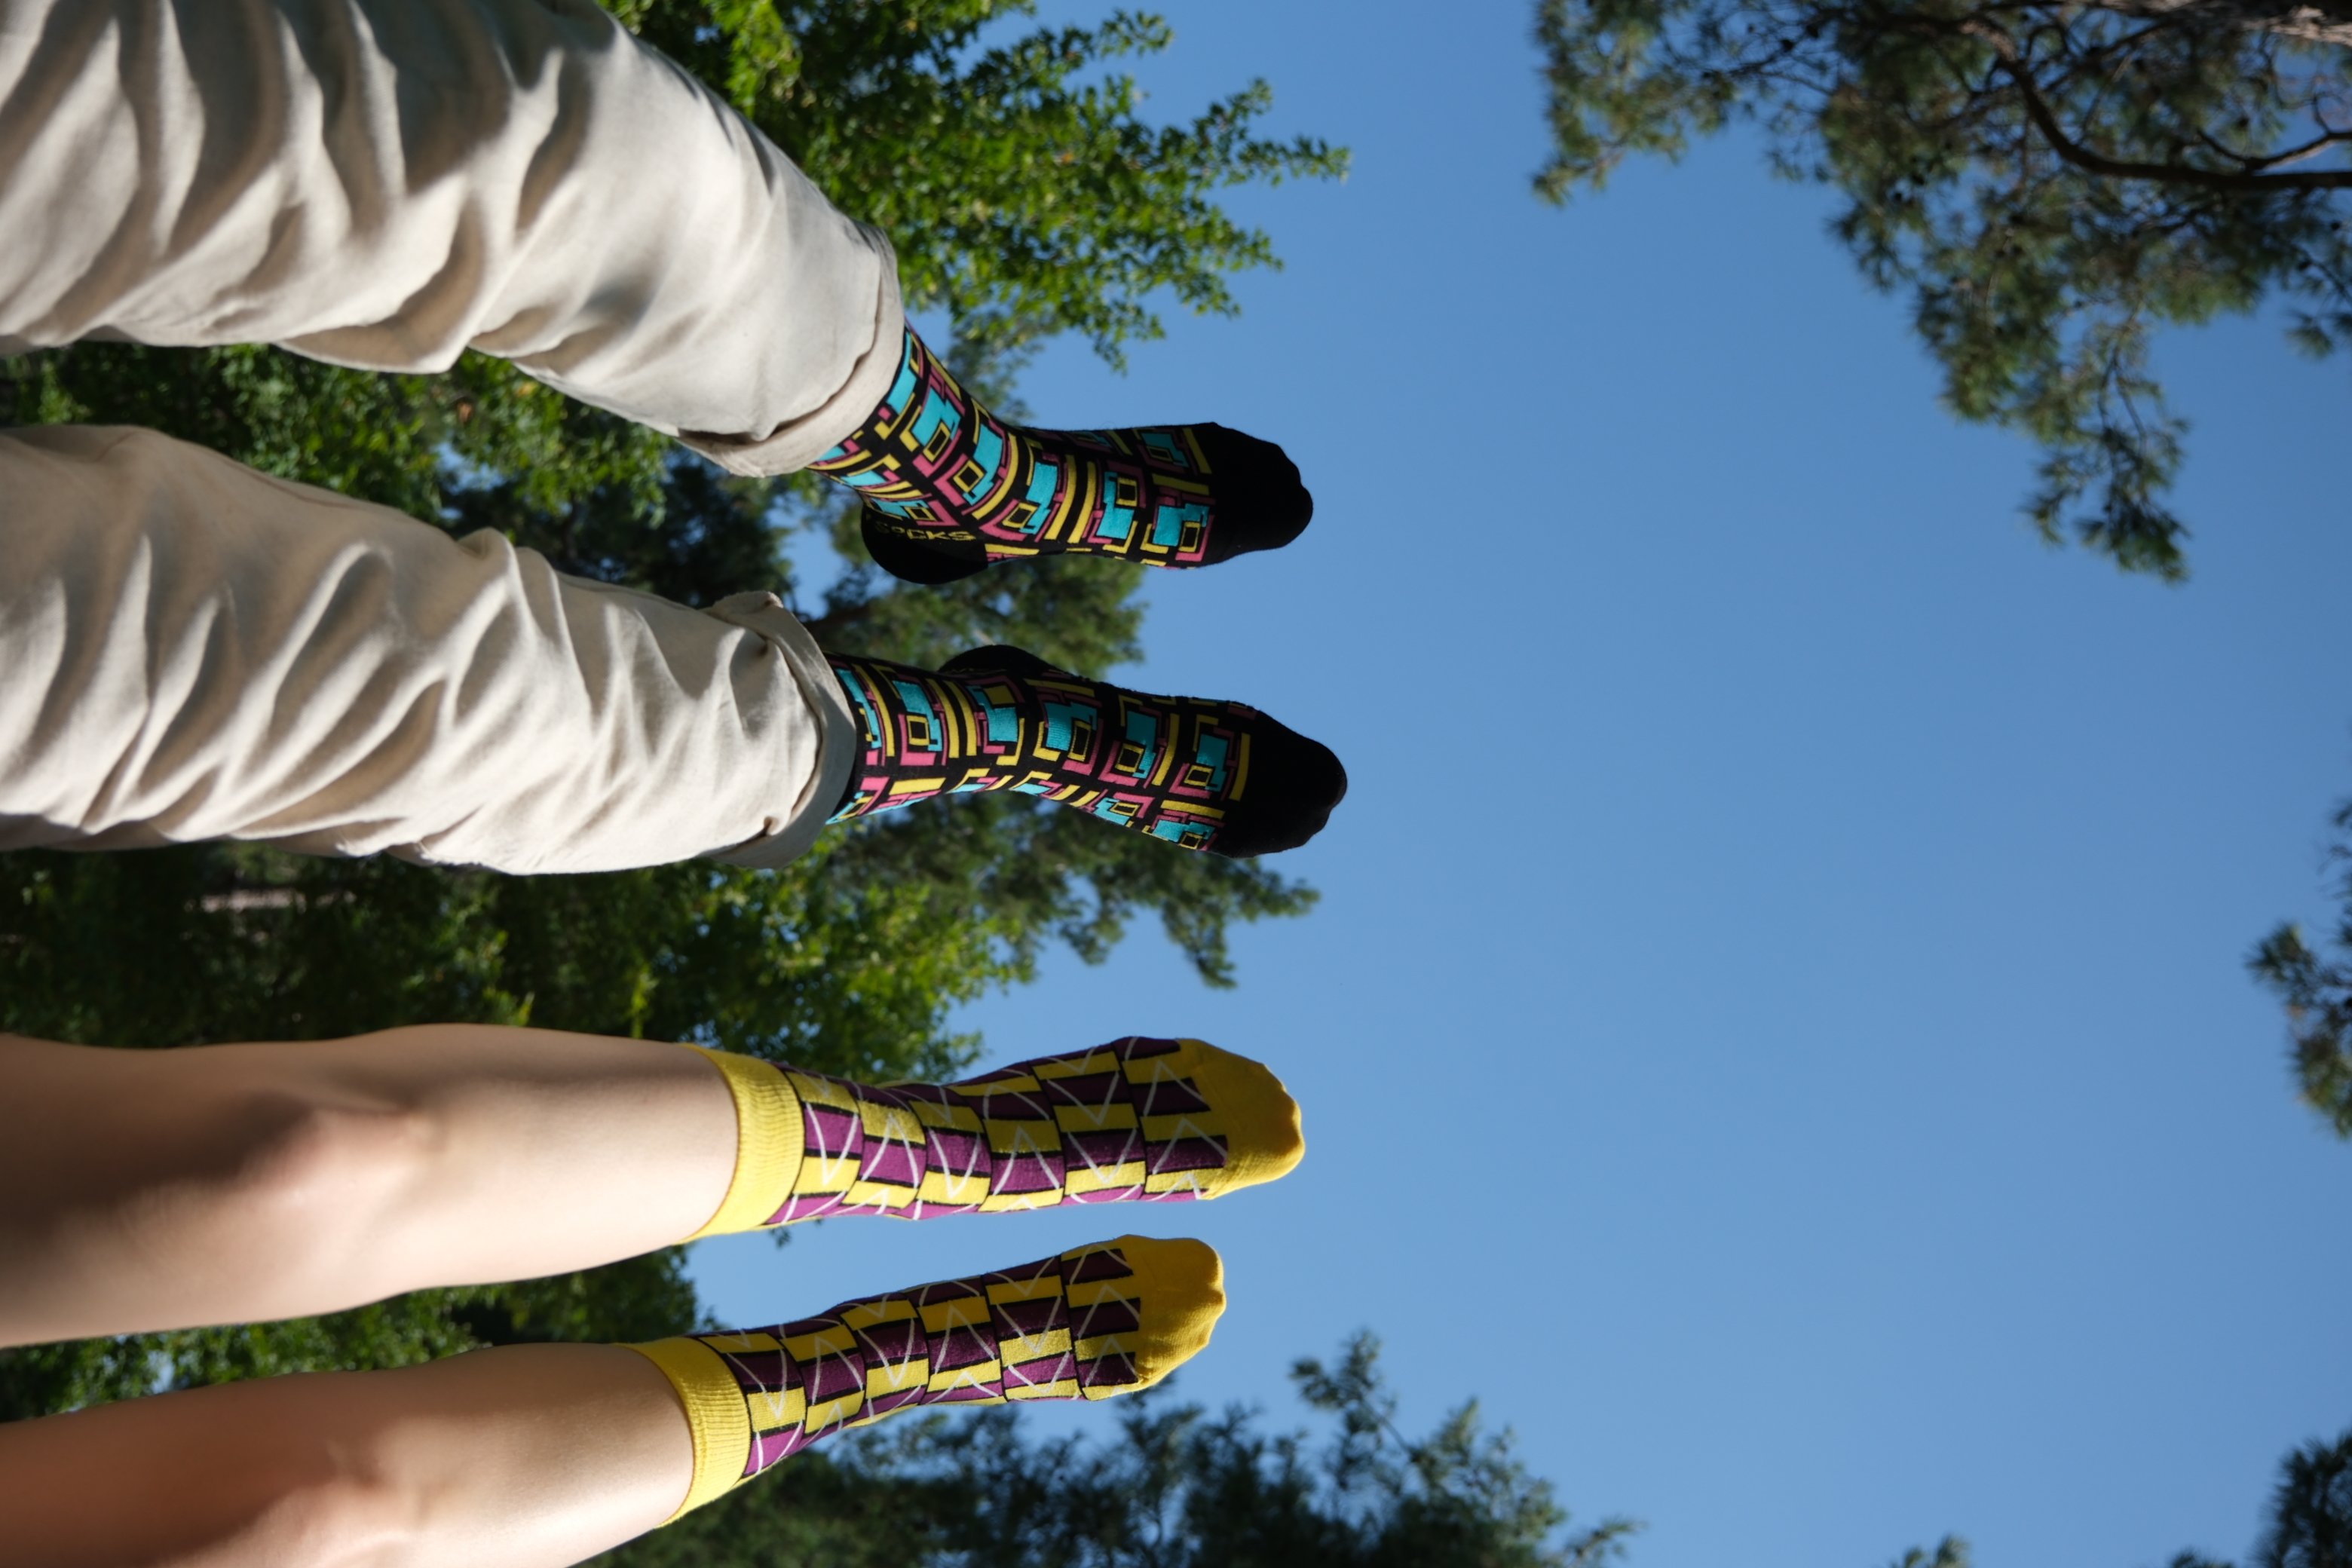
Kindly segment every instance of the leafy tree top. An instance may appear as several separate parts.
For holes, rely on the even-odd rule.
[[[1945,400],[1958,416],[2024,431],[2045,453],[2028,515],[2053,542],[2068,526],[2125,569],[2182,577],[2186,525],[2166,505],[2187,430],[2147,366],[2150,332],[2163,323],[2199,323],[2277,298],[2296,307],[2294,342],[2321,355],[2352,342],[2352,254],[2344,227],[2352,173],[2352,5],[2340,0],[2115,0],[1986,4],[1971,0],[1539,0],[1555,153],[1535,184],[1551,201],[1601,184],[1630,153],[1680,154],[1691,138],[1746,119],[1763,125],[1781,173],[1833,186],[1844,204],[1832,226],[1874,286],[1908,292],[1916,329],[1943,369]]]
[[[2250,1568],[2352,1568],[2352,1430],[2331,1441],[2314,1439],[2291,1451],[2282,1459],[2264,1528],[2249,1562]],[[2232,1568],[2232,1564],[2186,1550],[2173,1558],[2167,1568]]]
[[[1236,313],[1225,277],[1237,270],[1279,265],[1265,233],[1234,224],[1212,198],[1223,187],[1344,174],[1347,154],[1313,137],[1276,143],[1255,135],[1254,121],[1272,102],[1263,79],[1212,104],[1187,125],[1151,127],[1139,120],[1138,86],[1123,72],[1090,79],[1100,63],[1164,50],[1173,35],[1160,16],[1120,10],[1097,27],[1040,28],[1005,42],[982,37],[995,23],[1035,12],[1034,0],[718,0],[702,5],[621,0],[611,7],[625,25],[716,85],[846,211],[884,229],[898,249],[902,285],[911,305],[945,308],[959,322],[984,319],[1030,336],[1076,331],[1117,364],[1126,342],[1162,333],[1150,297],[1162,289],[1193,311]]]
[[[2284,921],[2260,942],[2246,962],[2253,975],[2281,997],[2288,1018],[2292,1072],[2300,1096],[2341,1138],[2352,1139],[2352,800],[2340,805],[2333,820],[2337,836],[2326,852],[2329,861],[2339,868],[2334,889],[2341,903],[2329,957],[2310,945],[2298,924]]]

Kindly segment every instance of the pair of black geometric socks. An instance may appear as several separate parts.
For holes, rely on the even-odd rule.
[[[840,821],[948,794],[1007,789],[1063,804],[1183,848],[1244,858],[1297,847],[1319,831],[1346,792],[1346,772],[1330,750],[1241,702],[1146,694],[1057,669],[1021,649],[975,648],[932,672],[880,660],[834,656],[831,662],[864,731],[864,754],[833,820]],[[1005,425],[971,396],[909,329],[896,380],[873,417],[814,466],[860,494],[864,540],[878,563],[903,579],[950,582],[1000,563],[1057,553],[1094,554],[1174,569],[1205,565],[1290,542],[1312,517],[1312,500],[1280,447],[1213,425],[1083,432],[1042,431]]]

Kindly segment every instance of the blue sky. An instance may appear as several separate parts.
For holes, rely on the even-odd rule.
[[[2034,542],[2015,513],[2033,462],[2024,442],[1950,421],[1896,301],[1870,295],[1823,232],[1823,195],[1769,178],[1748,139],[1628,169],[1607,195],[1555,212],[1526,193],[1543,145],[1523,4],[1172,4],[1176,47],[1139,72],[1171,117],[1263,74],[1277,89],[1273,126],[1351,145],[1348,183],[1243,195],[1235,209],[1271,230],[1288,269],[1242,279],[1239,321],[1177,320],[1118,377],[1073,344],[1047,354],[1025,388],[1041,422],[1098,425],[1212,417],[1286,442],[1318,495],[1318,522],[1290,551],[1153,581],[1142,685],[1246,698],[1340,750],[1354,789],[1328,832],[1276,863],[1325,890],[1317,913],[1240,934],[1241,988],[1211,994],[1145,929],[1101,969],[1059,959],[1037,985],[970,1010],[998,1061],[1133,1033],[1199,1035],[1274,1064],[1306,1105],[1310,1158],[1289,1181],[1213,1206],[1139,1211],[1135,1229],[1208,1238],[1226,1256],[1234,1305],[1184,1390],[1299,1420],[1283,1369],[1371,1326],[1415,1427],[1474,1394],[1582,1519],[1638,1516],[1640,1568],[1878,1563],[1956,1530],[1988,1568],[2158,1565],[2184,1547],[2242,1555],[2284,1449],[2352,1424],[2352,1345],[2334,1326],[2352,1279],[2340,1215],[2352,1160],[2290,1096],[2278,1011],[2243,975],[2243,952],[2278,918],[2327,915],[2317,858],[2329,807],[2352,788],[2350,579],[2339,452],[2348,368],[2294,356],[2268,320],[2166,338],[2158,365],[2197,425],[2179,505],[2195,527],[2192,583],[2175,590]],[[847,1222],[703,1246],[694,1268],[722,1317],[769,1321],[866,1291],[1026,1258],[1117,1230],[1100,1210],[908,1226]]]

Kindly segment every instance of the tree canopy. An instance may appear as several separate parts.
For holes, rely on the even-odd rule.
[[[2247,1568],[2352,1568],[2352,1430],[2332,1441],[2314,1440],[2291,1450],[2280,1463],[2280,1479],[2273,1491],[2267,1520]],[[2168,1568],[2233,1568],[2190,1550],[2175,1555]]]
[[[2294,309],[2294,342],[2320,355],[2352,344],[2352,247],[2344,232],[2352,163],[2352,4],[2331,0],[1538,0],[1554,152],[1535,184],[1552,202],[1601,184],[1630,153],[1681,154],[1691,138],[1747,120],[1761,125],[1780,172],[1835,188],[1843,205],[1832,226],[1874,286],[1908,293],[1916,330],[1943,370],[1945,401],[1961,417],[2021,430],[2042,447],[2040,481],[2026,510],[2046,539],[2074,531],[2127,570],[2183,575],[2185,523],[2167,507],[2187,430],[2148,365],[2151,332],[2282,300]]]
[[[2281,1461],[2263,1531],[2245,1568],[2352,1568],[2352,1429],[2331,1440],[2313,1440],[2290,1450]],[[1915,1546],[1888,1568],[1971,1568],[1972,1555],[1966,1540],[1947,1535],[1933,1552]],[[2236,1568],[2233,1564],[2190,1549],[2170,1558],[2167,1568]]]
[[[2352,1568],[2352,1430],[2331,1442],[2313,1441],[2291,1451],[2282,1462],[2280,1479],[2272,1499],[2271,1516],[2253,1559],[2260,1568]]]
[[[2327,855],[2339,869],[2334,889],[2342,902],[2327,957],[2312,946],[2296,922],[2283,922],[2258,944],[2247,961],[2251,972],[2282,998],[2287,1015],[2292,1072],[2301,1098],[2324,1118],[2339,1138],[2352,1139],[2352,800],[2339,806],[2333,821],[2337,836]]]

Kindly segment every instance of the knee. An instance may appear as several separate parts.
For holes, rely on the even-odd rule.
[[[305,1086],[257,1089],[240,1094],[222,1120],[223,1137],[205,1163],[211,1167],[199,1178],[241,1223],[268,1228],[275,1223],[310,1227],[324,1217],[357,1220],[411,1188],[427,1166],[437,1138],[432,1119],[421,1107]]]
[[[377,1474],[354,1473],[353,1456],[337,1455],[334,1468],[305,1466],[290,1474],[264,1478],[278,1483],[274,1495],[257,1500],[258,1505],[233,1538],[237,1547],[252,1549],[255,1561],[324,1567],[358,1562],[399,1559],[409,1555],[401,1549],[419,1537],[425,1500],[392,1479]]]
[[[2,1065],[16,1101],[0,1107],[0,1263],[11,1247],[62,1239],[120,1247],[124,1231],[138,1233],[142,1253],[159,1234],[221,1237],[277,1230],[271,1219],[331,1207],[343,1212],[413,1180],[440,1136],[424,1106],[343,1083],[314,1063],[273,1051],[258,1055],[235,1047],[183,1052],[104,1051],[32,1043]]]

